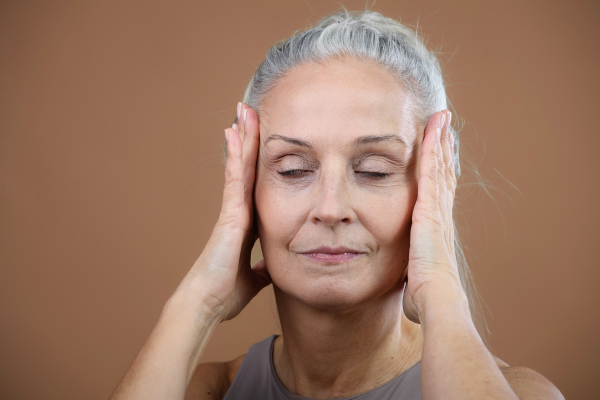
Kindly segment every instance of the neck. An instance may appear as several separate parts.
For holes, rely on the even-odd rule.
[[[311,307],[304,303],[287,295],[275,287],[276,297],[283,335],[275,343],[273,360],[277,374],[282,382],[290,391],[306,397],[319,398],[347,397],[365,392],[382,385],[408,369],[421,359],[422,335],[420,326],[409,321],[402,313],[402,290],[397,290],[350,310],[325,311]]]

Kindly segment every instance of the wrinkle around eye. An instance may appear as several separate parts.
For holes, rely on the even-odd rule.
[[[295,154],[284,154],[280,156],[272,157],[264,157],[265,164],[273,169],[280,171],[283,170],[312,170],[316,169],[316,164],[307,160],[305,156],[299,154],[293,153]]]
[[[372,171],[375,172],[390,172],[390,170],[394,170],[396,172],[407,170],[414,164],[414,156],[390,156],[386,154],[372,153],[362,156],[354,165],[354,169],[366,172]]]

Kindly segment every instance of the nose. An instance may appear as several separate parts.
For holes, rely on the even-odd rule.
[[[321,223],[333,227],[339,224],[348,224],[356,220],[356,214],[351,204],[352,197],[349,189],[345,183],[342,177],[328,176],[330,177],[322,177],[318,185],[315,186],[314,201],[309,218],[314,222]]]

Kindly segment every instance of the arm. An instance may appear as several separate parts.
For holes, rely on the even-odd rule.
[[[237,109],[244,117],[239,127],[226,130],[228,156],[222,209],[218,221],[204,250],[164,307],[156,325],[112,395],[111,400],[124,399],[183,399],[198,362],[211,335],[219,322],[235,317],[245,306],[270,280],[263,261],[250,268],[250,252],[257,235],[253,230],[253,214],[252,193],[258,145],[258,115],[244,105]],[[201,367],[197,370],[194,382],[209,388],[218,388],[224,370],[216,364]]]
[[[452,223],[452,212],[456,182],[454,171],[452,139],[449,129],[450,112],[434,113],[425,130],[419,167],[418,197],[413,213],[411,235],[411,244],[403,305],[407,317],[413,321],[421,323],[424,336],[422,363],[422,399],[530,399],[534,398],[562,399],[562,395],[549,381],[530,370],[524,369],[520,372],[509,368],[510,372],[503,372],[481,339],[472,321],[466,296],[461,286],[454,249],[454,229]]]
[[[422,364],[422,390],[424,399],[452,398],[461,399],[519,399],[503,375],[495,360],[482,341],[471,320],[465,296],[461,296],[462,289],[448,290],[444,287],[438,287],[436,296],[431,296],[431,300],[422,316],[422,326],[424,333],[424,342]],[[462,303],[462,307],[456,307]]]
[[[482,341],[465,307],[462,312],[456,305],[462,301],[466,307],[466,298],[449,293],[445,296],[440,295],[444,289],[440,288],[435,299],[436,304],[430,304],[423,320],[424,340],[422,368],[423,398],[453,398],[448,395],[456,392],[455,398],[516,399],[526,400],[543,399],[565,400],[559,390],[548,380],[539,373],[524,367],[501,367]]]
[[[156,325],[110,399],[183,399],[189,382],[196,365],[219,319],[207,313],[199,314],[176,299],[171,299],[164,308]],[[211,371],[204,371],[208,381],[212,376]]]

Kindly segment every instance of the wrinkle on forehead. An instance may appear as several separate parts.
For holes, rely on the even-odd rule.
[[[400,135],[407,143],[414,143],[417,138],[418,127],[415,121],[410,94],[395,75],[374,62],[366,60],[359,60],[353,57],[346,57],[322,63],[309,63],[296,67],[290,71],[273,86],[262,101],[260,119],[262,141],[269,134],[282,134],[293,136],[300,133],[303,138],[316,138],[329,130],[342,128],[352,132],[362,132],[360,136],[388,134],[394,132]]]

